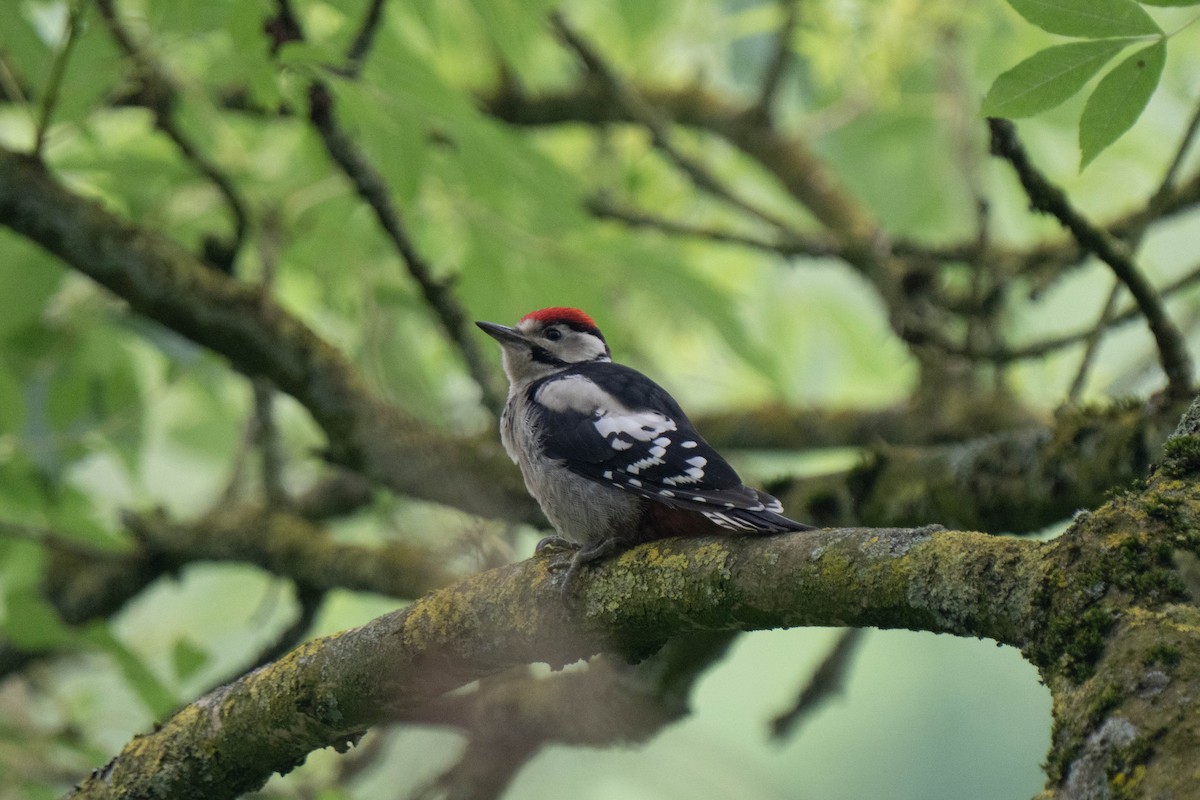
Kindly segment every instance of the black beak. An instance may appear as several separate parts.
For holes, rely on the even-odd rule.
[[[502,325],[495,323],[483,321],[476,321],[475,325],[503,345],[522,343],[526,342],[526,337],[520,331],[515,328]]]

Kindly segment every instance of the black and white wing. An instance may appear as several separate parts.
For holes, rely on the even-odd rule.
[[[773,497],[744,485],[734,469],[699,435],[675,400],[663,389],[634,369],[609,362],[594,362],[577,365],[530,388],[534,406],[543,417],[541,428],[545,437],[542,444],[548,456],[563,460],[567,468],[579,475],[629,491],[675,508],[700,512],[720,526],[732,530],[770,532],[809,529],[783,516],[781,504]]]

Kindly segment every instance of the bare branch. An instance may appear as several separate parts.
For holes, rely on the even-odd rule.
[[[87,5],[86,0],[71,0],[62,41],[52,61],[45,92],[41,100],[35,128],[35,140],[31,154],[36,158],[41,158],[44,148],[46,137],[58,99],[63,77],[79,32]]]
[[[721,137],[759,163],[849,250],[848,255],[881,239],[877,224],[839,181],[802,136],[747,123],[752,118],[742,104],[720,92],[696,84],[681,88],[636,84],[637,94],[678,124],[704,130]],[[479,95],[480,106],[497,118],[516,126],[544,126],[575,122],[596,125],[635,121],[627,109],[615,102],[607,90],[587,83],[569,89],[532,94],[510,91],[503,85]],[[987,247],[987,257],[996,261],[998,274],[1017,275],[1048,284],[1068,267],[1080,264],[1088,253],[1071,237],[1050,241],[1029,248],[1007,249],[993,242]],[[1195,208],[1200,202],[1200,173],[1174,187],[1152,214],[1143,206],[1107,221],[1102,228],[1118,240],[1149,220],[1156,222]],[[927,258],[933,262],[958,261],[975,264],[982,255],[977,239],[937,247],[914,241],[897,240],[891,244],[894,255]],[[865,266],[850,261],[852,266],[863,270]]]
[[[803,256],[816,258],[839,255],[840,250],[835,243],[798,238],[793,233],[782,233],[776,242],[730,231],[667,219],[648,212],[621,207],[602,196],[596,196],[587,200],[587,208],[595,217],[617,221],[636,228],[649,228],[671,235],[702,239],[725,244],[730,244],[776,254],[785,257]]]
[[[775,46],[770,60],[764,73],[759,96],[753,107],[754,111],[764,119],[769,119],[782,80],[791,61],[792,53],[792,40],[799,18],[799,0],[779,0],[779,4],[782,8],[784,17],[777,34]]]
[[[814,712],[835,696],[843,693],[846,677],[853,663],[853,657],[864,633],[861,629],[854,628],[842,631],[833,646],[814,672],[791,708],[774,718],[771,723],[772,737],[782,739],[794,734],[798,726]]]
[[[345,77],[356,78],[361,71],[364,62],[373,44],[376,32],[382,19],[382,13],[386,0],[371,0],[354,40],[346,55],[347,65],[341,72]]]
[[[992,153],[1007,160],[1013,166],[1035,210],[1054,216],[1069,230],[1081,246],[1093,253],[1111,268],[1119,280],[1130,290],[1158,345],[1160,360],[1168,381],[1168,389],[1178,397],[1190,396],[1192,381],[1191,359],[1183,336],[1166,314],[1160,296],[1133,262],[1126,249],[1107,233],[1094,225],[1075,210],[1062,190],[1052,184],[1033,166],[1016,135],[1015,127],[1008,120],[989,119],[992,136]]]
[[[912,525],[937,520],[952,527],[1019,534],[1036,532],[1068,518],[1079,509],[1099,506],[1113,490],[1145,477],[1150,464],[1160,457],[1164,440],[1187,403],[1167,397],[1157,402],[1060,409],[1051,424],[1030,426],[935,446],[874,446],[853,469],[832,474],[779,481],[765,487],[781,499],[785,507],[820,525]]]
[[[650,133],[656,147],[700,189],[722,200],[731,206],[784,232],[790,232],[791,226],[776,215],[742,198],[710,171],[707,166],[680,151],[672,142],[669,129],[669,122],[608,64],[594,47],[568,25],[560,13],[555,13],[550,17],[556,33],[577,55],[592,75],[599,79],[605,89],[633,120],[645,127]]]
[[[287,512],[240,505],[186,524],[172,521],[161,512],[126,515],[125,524],[152,556],[171,564],[212,561],[253,564],[314,591],[341,589],[368,591],[398,598],[410,598],[447,584],[464,573],[463,566],[455,567],[428,548],[397,539],[376,547],[337,542],[326,530]]]
[[[178,88],[163,66],[135,42],[118,17],[113,0],[96,0],[101,16],[118,46],[133,61],[142,85],[140,93],[146,105],[154,111],[155,124],[176,146],[185,159],[202,175],[211,182],[223,198],[233,219],[234,231],[230,242],[222,243],[211,237],[206,241],[204,259],[222,272],[231,272],[235,261],[248,234],[250,217],[247,205],[231,179],[219,166],[200,151],[175,120],[174,110],[179,98]]]
[[[475,513],[523,521],[541,519],[511,463],[496,442],[453,439],[430,429],[428,425],[408,418],[373,393],[341,353],[255,288],[201,265],[177,243],[154,232],[138,228],[65,188],[39,163],[0,147],[0,222],[37,243],[125,299],[135,311],[224,356],[245,375],[266,377],[305,406],[329,439],[328,460],[353,469],[394,490],[443,503]]]
[[[409,233],[400,211],[392,202],[391,193],[384,178],[340,125],[334,112],[334,97],[327,84],[315,79],[308,87],[309,119],[320,136],[329,156],[351,182],[360,198],[372,209],[380,226],[391,242],[451,341],[461,353],[469,373],[479,386],[485,406],[498,415],[503,406],[504,393],[498,389],[498,380],[490,364],[483,356],[479,341],[465,311],[454,294],[449,280],[435,278],[433,269],[419,250]],[[371,43],[382,13],[382,3],[373,1],[348,56],[350,74],[356,75]],[[278,45],[288,41],[302,41],[304,34],[287,0],[277,0],[278,14],[267,25]]]
[[[1200,131],[1200,103],[1195,109],[1172,159],[1164,173],[1159,186],[1152,196],[1147,206],[1152,211],[1161,209],[1166,205],[1176,185],[1179,171],[1187,154]]]
[[[1115,280],[1097,321],[1085,339],[1085,346],[1076,375],[1072,382],[1067,394],[1067,403],[1077,403],[1083,392],[1091,366],[1099,350],[1099,345],[1103,335],[1111,326],[1117,303],[1120,297],[1122,285],[1120,281]]]
[[[46,543],[51,556],[43,592],[65,623],[75,625],[116,612],[155,579],[193,561],[245,562],[320,592],[336,588],[358,590],[407,599],[448,583],[467,572],[465,559],[453,562],[444,555],[400,540],[373,547],[336,542],[323,528],[295,514],[248,505],[223,508],[219,514],[185,524],[172,521],[161,513],[128,516],[128,527],[139,548],[131,553],[104,552],[78,543],[61,533],[0,522],[0,535],[15,535]],[[0,676],[51,653],[21,653],[0,640]]]
[[[432,265],[427,262],[410,236],[399,210],[393,203],[386,182],[340,125],[333,112],[333,97],[325,83],[313,82],[309,88],[310,119],[321,138],[329,155],[355,187],[356,192],[374,212],[380,225],[402,258],[411,276],[421,290],[426,301],[463,357],[469,372],[481,389],[486,407],[498,414],[503,405],[503,395],[497,387],[497,379],[489,361],[485,359],[466,312],[454,295],[450,281],[434,277]]]

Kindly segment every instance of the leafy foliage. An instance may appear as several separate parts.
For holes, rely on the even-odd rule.
[[[1157,87],[1166,61],[1168,36],[1150,14],[1133,0],[1009,0],[1010,5],[1026,20],[1049,33],[1080,38],[1084,41],[1052,46],[1037,52],[997,77],[983,103],[982,113],[987,116],[1017,118],[1035,115],[1050,110],[1074,96],[1121,51],[1148,38],[1157,40],[1136,52],[1105,75],[1089,97],[1079,124],[1080,169],[1085,167],[1135,124]],[[1195,5],[1196,0],[1173,2],[1145,2],[1146,6]]]
[[[729,434],[731,457],[752,482],[856,466],[895,434],[949,447],[974,435],[960,423],[998,397],[1023,425],[1061,401],[1079,364],[1081,339],[1031,360],[1007,355],[1099,316],[1109,279],[1025,213],[1029,200],[989,168],[975,110],[996,63],[1012,63],[1028,41],[993,6],[865,0],[802,3],[789,31],[786,2],[566,3],[562,11],[667,132],[659,136],[548,24],[559,3],[500,0],[386,4],[360,65],[347,58],[373,5],[363,0],[114,0],[15,0],[0,18],[0,146],[26,154],[42,133],[41,159],[58,182],[149,235],[205,261],[244,228],[231,262],[178,289],[184,296],[227,281],[293,328],[307,325],[400,420],[414,445],[377,459],[379,472],[470,451],[461,470],[479,469],[496,437],[479,378],[430,296],[442,289],[470,319],[509,321],[540,305],[576,304],[597,316],[616,355],[666,385],[695,417],[758,409]],[[308,510],[306,491],[335,474],[326,460],[339,446],[300,403],[241,373],[244,338],[217,352],[198,347],[175,320],[151,321],[47,251],[0,228],[0,659],[10,671],[0,695],[1,747],[0,772],[14,751],[46,772],[20,778],[21,796],[55,796],[202,688],[233,678],[301,638],[358,624],[410,598],[312,587],[330,572],[369,586],[372,565],[297,564],[295,529],[256,518],[245,540],[204,539],[234,512]],[[871,648],[847,709],[859,727],[748,755],[768,793],[786,782],[826,796],[854,783],[863,796],[944,782],[947,796],[1030,793],[1039,785],[1047,700],[1016,653],[964,642],[896,638]],[[1193,32],[1168,23],[1172,0],[1011,0],[1030,25],[1063,37],[994,79],[983,113],[1025,119],[1037,158],[1054,165],[1077,135],[1085,166],[1132,129],[1153,95],[1172,138],[1185,129],[1187,63],[1167,40]],[[376,475],[345,509],[311,511],[297,528],[334,552],[409,546],[446,575],[527,555],[536,537],[526,516],[476,516],[389,485]],[[1122,214],[1162,176],[1163,134],[1139,128],[1110,157],[1116,168],[1069,181],[1065,189],[1103,217]],[[826,632],[756,641],[715,675],[705,702],[721,705],[750,687],[789,686]],[[324,87],[339,131],[378,178],[396,219],[431,269],[421,284],[381,218],[335,161],[314,122],[315,87]],[[1152,345],[1138,333],[1108,337],[1087,398],[1157,389]],[[975,666],[1024,714],[996,754],[992,735],[946,736],[980,697]],[[668,761],[695,796],[715,785],[691,748],[668,738],[625,775],[651,792]],[[757,740],[760,723],[730,705],[717,720],[682,723],[714,753]],[[766,454],[739,451],[737,438],[782,415],[813,413],[787,434],[830,439],[815,453],[778,439]],[[334,796],[335,764],[316,754],[280,791]],[[1146,269],[1158,285],[1185,273],[1194,252],[1161,237]],[[584,758],[572,767],[532,765],[535,783],[559,797],[564,783],[595,783]],[[932,775],[951,748],[996,770]],[[448,758],[444,738],[411,738],[429,770]],[[1052,111],[1093,84],[1076,130]],[[879,771],[825,767],[857,746]],[[902,736],[884,728],[877,707],[900,702]],[[372,769],[394,795],[400,769],[381,758]],[[130,521],[127,511],[181,523],[148,532]],[[761,97],[772,62],[784,64],[773,97]],[[679,166],[703,164],[716,189]],[[826,508],[841,509],[842,493],[825,486]],[[763,718],[786,699],[760,695]],[[498,355],[486,349],[482,370],[499,373]],[[902,678],[909,690],[871,693]],[[70,10],[82,15],[67,47]]]

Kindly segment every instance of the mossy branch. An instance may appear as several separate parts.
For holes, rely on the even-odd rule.
[[[366,728],[467,683],[515,665],[537,662],[563,665],[602,651],[636,657],[650,652],[674,635],[697,630],[749,630],[807,625],[847,625],[918,629],[986,637],[1021,647],[1037,625],[1036,602],[1048,545],[972,534],[927,530],[846,529],[777,537],[665,540],[636,548],[584,575],[575,605],[564,605],[544,559],[538,558],[478,574],[359,628],[307,643],[285,657],[189,705],[150,734],[135,738],[111,763],[84,781],[71,796],[82,798],[229,798],[262,785],[273,772],[290,770],[315,748],[344,746]]]
[[[130,224],[60,183],[40,162],[0,147],[0,223],[29,238],[127,301],[134,310],[227,358],[235,368],[251,377],[264,377],[305,406],[329,438],[327,457],[401,493],[441,502],[478,514],[522,520],[540,519],[533,502],[524,491],[515,470],[495,442],[470,442],[444,436],[405,416],[371,391],[358,373],[336,349],[255,287],[207,268],[174,240]]]
[[[1153,403],[1122,403],[1060,410],[1049,425],[1032,425],[934,446],[915,447],[875,444],[860,465],[847,472],[783,481],[769,487],[791,511],[822,525],[906,526],[932,520],[958,528],[1024,533],[1036,531],[1070,517],[1078,509],[1099,507],[1111,491],[1145,476],[1151,463],[1161,457],[1163,441],[1187,405],[1182,401],[1163,398]]]

